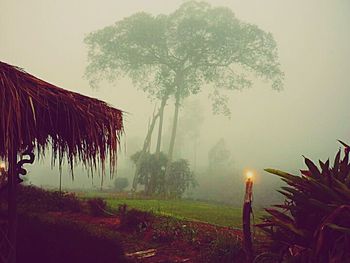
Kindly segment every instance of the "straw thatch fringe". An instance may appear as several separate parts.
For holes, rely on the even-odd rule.
[[[12,150],[18,153],[28,148],[33,147],[39,155],[43,155],[48,147],[52,145],[52,159],[54,164],[58,159],[60,169],[66,156],[72,172],[74,164],[80,161],[86,167],[95,169],[100,165],[104,173],[106,158],[109,154],[110,170],[112,175],[116,164],[117,151],[123,129],[123,111],[108,106],[105,102],[57,87],[33,76],[19,68],[0,61],[0,158],[7,160]],[[17,149],[10,149],[14,142],[18,145]]]

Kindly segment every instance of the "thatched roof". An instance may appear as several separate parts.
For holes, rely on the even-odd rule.
[[[122,111],[111,107],[102,101],[73,92],[65,90],[39,79],[19,68],[0,61],[0,158],[7,159],[14,145],[17,153],[29,147],[33,147],[41,156],[51,145],[53,162],[58,160],[60,166],[66,156],[71,169],[77,161],[81,161],[86,167],[96,168],[99,163],[104,171],[105,158],[109,155],[111,172],[115,166],[120,136],[123,131],[123,122]]]

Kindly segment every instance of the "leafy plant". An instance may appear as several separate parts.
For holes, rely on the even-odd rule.
[[[165,168],[168,160],[165,154],[161,152],[159,155],[155,154],[145,153],[140,161],[139,166],[137,177],[137,183],[145,186],[145,191],[146,195],[152,195],[161,193],[164,191],[165,179]],[[138,151],[129,158],[137,165],[139,159],[141,155],[141,151]]]
[[[196,186],[193,172],[190,170],[190,166],[187,160],[181,159],[171,162],[169,175],[166,176],[165,171],[168,160],[167,156],[162,152],[158,155],[149,153],[145,154],[141,162],[138,177],[138,183],[145,186],[145,191],[146,195],[167,194],[171,197],[176,198],[180,198],[184,193],[188,189]],[[137,152],[131,156],[131,160],[136,164],[141,152]]]
[[[266,209],[269,214],[265,219],[264,223],[258,225],[266,232],[271,239],[270,248],[272,252],[279,252],[279,260],[290,262],[346,262],[350,257],[350,170],[349,156],[350,147],[341,141],[340,142],[345,148],[344,155],[341,160],[341,150],[338,151],[332,168],[328,159],[326,162],[319,161],[320,169],[309,159],[305,157],[305,163],[308,169],[306,170],[301,170],[301,176],[297,176],[277,170],[271,169],[266,169],[266,171],[279,176],[288,186],[283,187],[279,192],[286,197],[285,203]]]
[[[166,216],[161,219],[153,228],[153,234],[152,239],[158,242],[170,242],[176,240],[185,240],[193,245],[196,245],[198,240],[197,239],[198,231],[188,223],[188,222],[171,217]]]
[[[20,208],[30,211],[38,211],[36,212],[45,211],[68,211],[77,212],[81,211],[81,202],[74,193],[51,191],[39,188],[40,187],[19,185],[18,188],[18,204]]]
[[[166,182],[170,197],[179,198],[183,195],[186,190],[192,187],[196,187],[196,181],[195,181],[193,172],[190,170],[190,166],[187,160],[183,159],[181,159],[171,163],[170,170],[168,177],[167,179],[166,177]]]
[[[146,229],[150,224],[153,220],[153,216],[151,212],[142,211],[134,209],[128,209],[126,204],[122,204],[124,205],[120,205],[118,209],[119,213],[120,221],[120,228],[122,229],[133,230],[142,231]]]
[[[90,213],[94,216],[100,216],[105,215],[107,207],[107,205],[106,201],[101,198],[95,198],[87,200],[87,203],[89,207]]]
[[[238,237],[235,237],[229,234],[219,234],[215,239],[211,241],[210,248],[210,252],[207,256],[207,262],[240,262],[244,262],[244,258],[245,258],[243,250],[241,245],[241,241],[236,238]]]

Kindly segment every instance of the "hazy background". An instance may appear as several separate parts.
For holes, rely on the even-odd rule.
[[[247,167],[257,170],[257,188],[267,189],[273,176],[262,172],[263,168],[271,167],[293,172],[303,167],[302,154],[314,159],[333,157],[339,146],[335,139],[340,139],[350,143],[349,79],[350,75],[350,0],[292,0],[288,1],[272,0],[209,0],[212,5],[230,7],[241,20],[258,25],[262,29],[272,33],[278,46],[282,69],[285,73],[285,83],[283,92],[273,91],[268,84],[257,81],[252,89],[232,93],[230,104],[232,115],[230,119],[223,116],[212,116],[210,103],[205,93],[190,98],[197,101],[205,118],[200,132],[197,167],[206,167],[208,151],[220,138],[224,138],[232,154],[234,176],[241,176],[242,170]],[[83,40],[88,33],[112,24],[139,11],[143,11],[156,14],[173,12],[184,1],[152,0],[107,1],[103,0],[75,1],[34,0],[28,1],[0,0],[0,60],[23,68],[31,74],[64,88],[104,100],[116,107],[128,112],[125,122],[125,132],[119,163],[121,173],[131,165],[127,162],[128,156],[133,153],[142,142],[154,107],[143,92],[136,89],[128,79],[122,79],[115,84],[103,83],[98,90],[92,90],[83,76],[87,61],[87,50]],[[30,168],[29,180],[34,184],[48,186],[58,186],[58,169],[50,170],[50,161],[44,160]],[[92,184],[99,185],[99,178],[95,177],[93,184],[81,168],[76,169],[77,178],[73,183],[65,172],[62,184],[66,187],[90,187]],[[172,108],[168,106],[165,119],[172,117]]]

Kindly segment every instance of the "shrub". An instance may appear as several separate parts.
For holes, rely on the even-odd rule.
[[[189,226],[188,222],[171,217],[162,217],[160,221],[158,221],[153,230],[153,234],[152,239],[158,242],[169,242],[177,239],[187,241],[193,245],[197,245],[197,238],[198,232],[196,228]]]
[[[272,241],[270,245],[271,252],[279,254],[279,260],[284,260],[290,262],[348,262],[350,255],[350,180],[349,146],[342,142],[345,147],[345,154],[341,160],[341,150],[337,153],[332,168],[328,159],[326,162],[319,161],[320,169],[311,161],[305,157],[305,163],[308,170],[301,170],[301,176],[295,176],[278,170],[268,169],[266,171],[278,175],[288,186],[282,187],[281,193],[286,197],[285,203],[266,210],[269,214],[264,223],[258,225],[266,232]]]
[[[160,222],[159,222],[153,231],[153,235],[152,237],[154,241],[160,242],[164,243],[172,241],[180,237],[181,224],[178,219],[170,217],[166,217]]]
[[[81,211],[81,203],[75,194],[71,193],[45,190],[34,186],[27,186],[19,185],[18,190],[18,205],[23,209],[30,211],[66,211],[78,212]]]
[[[206,243],[208,248],[201,252],[201,262],[207,262],[214,263],[218,262],[227,263],[246,263],[246,258],[241,244],[241,240],[236,236],[238,235],[228,232],[220,232],[216,232],[215,237],[209,233],[202,241]]]
[[[102,262],[127,262],[124,257],[122,247],[119,241],[119,236],[115,233],[109,230],[90,225],[80,223],[72,222],[66,219],[54,218],[36,214],[21,214],[18,218],[18,229],[17,233],[18,237],[17,256],[17,262],[48,262],[52,263],[65,262],[83,262],[87,263]]]
[[[137,183],[145,186],[145,193],[147,196],[154,195],[166,195],[172,198],[181,198],[185,191],[190,189],[196,186],[196,182],[194,177],[194,173],[190,170],[190,166],[188,161],[184,159],[181,159],[171,162],[169,173],[167,179],[165,175],[168,159],[166,155],[161,152],[160,155],[147,153],[144,154],[140,151],[132,155],[131,159],[137,167]]]
[[[154,219],[153,215],[149,212],[132,209],[128,210],[127,206],[125,203],[124,205],[120,205],[118,211],[119,211],[120,221],[120,227],[121,229],[134,230],[141,231],[146,229]]]
[[[81,206],[81,202],[78,198],[74,193],[64,193],[63,196],[63,201],[62,199],[64,209],[67,209],[73,212],[79,212],[82,210]]]
[[[137,151],[139,152],[134,153],[130,158],[137,167],[137,175],[136,180],[137,178],[137,183],[145,186],[145,195],[163,194],[165,189],[165,171],[168,160],[166,155],[162,151],[159,155],[155,154],[146,153],[142,153],[142,151]]]
[[[205,258],[205,262],[220,262],[225,263],[225,262],[229,263],[234,262],[245,262],[245,255],[241,245],[241,241],[235,236],[229,234],[221,233],[215,239],[211,241],[210,245],[210,249],[207,254]]]
[[[194,178],[194,173],[190,170],[190,166],[188,161],[184,159],[179,159],[179,160],[172,162],[170,168],[169,177],[166,181],[167,188],[169,192],[170,197],[177,198],[181,198],[181,197],[185,192],[185,191],[195,187],[196,186],[196,182]]]
[[[96,216],[102,216],[106,214],[107,206],[107,204],[105,200],[101,198],[95,198],[87,200],[87,202],[89,209],[91,215]]]

